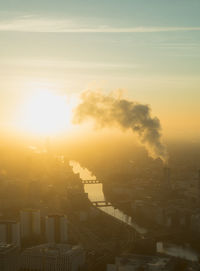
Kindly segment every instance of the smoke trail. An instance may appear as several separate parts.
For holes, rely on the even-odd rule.
[[[75,110],[74,123],[80,123],[86,120],[91,118],[95,120],[97,124],[101,127],[110,126],[118,126],[124,129],[130,129],[139,136],[140,142],[145,145],[151,157],[155,158],[159,158],[166,162],[167,156],[166,149],[161,140],[161,127],[159,119],[151,116],[151,110],[149,106],[125,99],[121,98],[117,98],[112,95],[105,95],[99,92],[91,91],[87,91],[82,94],[81,99],[82,100]]]

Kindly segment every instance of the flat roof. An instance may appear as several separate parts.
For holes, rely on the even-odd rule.
[[[74,246],[67,244],[52,244],[46,243],[48,244],[44,244],[25,249],[23,253],[25,255],[31,255],[35,256],[36,255],[40,256],[44,256],[44,255],[56,257],[57,256],[66,254],[71,252],[77,249],[81,249],[81,247],[79,246]]]

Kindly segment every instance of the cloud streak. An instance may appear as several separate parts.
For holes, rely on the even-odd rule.
[[[53,59],[40,59],[42,58],[36,59],[31,59],[33,58],[27,59],[18,58],[14,59],[12,58],[10,59],[6,58],[8,59],[1,60],[0,66],[8,67],[10,66],[15,67],[19,67],[46,68],[67,69],[86,69],[90,70],[99,69],[135,69],[139,66],[135,64],[125,63],[120,63],[100,62],[77,61],[67,61],[60,59],[57,60]]]
[[[18,32],[53,33],[146,33],[165,32],[169,32],[192,31],[200,31],[200,26],[194,27],[180,27],[176,26],[168,27],[145,26],[133,27],[123,27],[103,26],[99,26],[89,27],[86,25],[80,25],[74,24],[71,20],[61,19],[47,19],[31,17],[27,16],[27,17],[18,18],[13,20],[8,20],[0,21],[0,32]]]

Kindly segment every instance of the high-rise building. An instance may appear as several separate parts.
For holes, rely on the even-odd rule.
[[[198,178],[197,176],[198,180],[198,185],[200,190],[200,168],[198,171]]]
[[[27,249],[22,253],[21,258],[20,264],[22,270],[31,271],[35,270],[40,271],[58,271],[56,270],[63,271],[78,271],[84,265],[85,261],[85,253],[83,249],[79,246],[73,246],[65,244],[42,244],[44,245],[35,246]]]
[[[0,221],[0,242],[2,242],[8,244],[14,244],[18,246],[20,246],[20,226],[19,222],[15,221]]]
[[[68,238],[67,227],[67,217],[64,215],[60,215],[56,214],[54,215],[50,215],[46,216],[45,226],[46,238],[47,242],[50,243],[66,243]]]
[[[170,175],[170,168],[166,167],[164,167],[163,172],[164,176],[163,177],[163,188],[169,190],[171,188]]]
[[[38,207],[40,203],[41,191],[41,185],[39,181],[37,180],[33,180],[29,182],[28,187],[28,191],[27,195],[28,197],[28,201],[31,207],[32,206],[34,208],[38,208],[37,205]]]
[[[32,209],[25,209],[20,212],[21,236],[23,238],[28,238],[32,236],[39,235],[40,235],[41,231],[41,223],[40,214],[40,210]]]
[[[20,256],[19,247],[12,244],[10,244],[0,243],[0,270],[3,271],[18,271],[19,269],[19,258]]]

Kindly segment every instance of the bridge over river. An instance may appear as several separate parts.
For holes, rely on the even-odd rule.
[[[101,181],[97,180],[82,180],[82,184],[96,184],[103,183]]]

